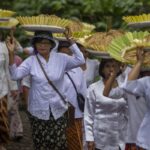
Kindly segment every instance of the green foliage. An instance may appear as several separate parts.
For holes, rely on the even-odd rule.
[[[96,25],[96,31],[106,31],[111,28],[126,28],[126,24],[122,21],[122,16],[126,15],[130,15],[139,14],[143,12],[149,12],[150,1],[146,0],[93,0],[10,0],[3,0],[5,1],[1,1],[1,8],[3,8],[13,10],[17,12],[16,16],[29,16],[41,14],[54,14],[60,16],[60,17],[76,19]],[[22,37],[23,32],[18,29],[17,35],[21,34],[20,35],[21,39],[24,39],[23,35]]]
[[[115,25],[116,27],[121,26],[121,20],[120,18],[124,15],[130,14],[134,14],[136,10],[140,8],[145,3],[150,5],[150,2],[147,2],[143,0],[128,0],[124,1],[120,0],[14,0],[10,2],[9,0],[6,0],[1,2],[2,8],[8,8],[16,11],[18,16],[19,15],[37,15],[42,13],[45,14],[55,14],[62,17],[69,18],[77,18],[83,21],[91,23],[98,25],[98,28],[103,28],[101,29],[106,30],[106,28],[108,21],[108,17],[110,18],[112,17],[111,21],[116,22],[120,22]]]

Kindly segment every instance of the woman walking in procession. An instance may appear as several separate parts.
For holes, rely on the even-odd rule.
[[[112,71],[114,68],[117,72],[117,76],[115,82],[113,86],[118,86],[116,85],[123,83],[122,78],[119,78],[120,70],[120,63],[115,60],[110,58],[111,59],[102,59],[99,68],[99,73],[102,78],[98,81],[90,85],[88,89],[87,100],[85,104],[84,119],[85,132],[85,136],[88,148],[88,150],[124,150],[125,140],[125,135],[127,126],[127,113],[126,115],[127,108],[127,104],[124,98],[117,99],[105,97],[103,92],[104,92],[107,81],[108,81]]]
[[[17,96],[17,92],[18,88],[17,83],[16,81],[12,81],[10,78],[9,69],[8,71],[9,61],[8,50],[6,46],[5,39],[3,32],[1,30],[0,35],[0,150],[5,150],[4,146],[8,143],[9,139],[9,132],[8,115],[8,111],[7,107],[8,101],[8,93],[10,92],[12,97],[15,98]]]
[[[31,56],[26,59],[18,68],[14,64],[14,43],[11,43],[9,39],[7,41],[7,45],[9,49],[10,63],[10,71],[13,79],[17,80],[29,75],[31,76],[31,87],[29,93],[28,108],[28,112],[32,130],[32,134],[35,150],[39,150],[43,149],[48,150],[67,150],[67,148],[65,132],[67,120],[66,119],[65,113],[67,109],[68,103],[65,93],[64,77],[65,71],[75,68],[84,63],[84,59],[82,54],[75,43],[70,39],[67,31],[65,35],[70,43],[70,48],[74,55],[70,56],[61,53],[57,53],[53,51],[56,45],[56,41],[52,37],[50,32],[44,31],[37,31],[32,39],[32,44],[34,48],[36,55]],[[63,97],[63,99],[49,83],[44,72],[44,70],[49,79],[61,94]]]

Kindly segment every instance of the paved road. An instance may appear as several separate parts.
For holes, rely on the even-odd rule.
[[[33,150],[33,145],[31,137],[31,133],[29,121],[25,112],[24,111],[20,111],[20,114],[22,119],[24,131],[24,135],[23,139],[20,140],[22,141],[16,142],[11,141],[7,147],[7,150]]]

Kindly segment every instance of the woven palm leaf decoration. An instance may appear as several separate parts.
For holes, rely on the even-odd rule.
[[[129,16],[123,17],[123,19],[128,25],[129,26],[135,28],[141,28],[150,27],[150,14],[141,14],[143,15],[133,16]]]
[[[28,16],[23,17],[21,16],[17,17],[17,18],[19,21],[21,25],[46,25],[55,26],[64,27],[69,25],[70,23],[70,21],[66,19],[61,19],[61,18],[54,15],[41,15],[37,16],[28,17]]]
[[[95,25],[90,24],[88,23],[82,22],[83,26],[83,31],[87,32],[91,32],[96,28]]]
[[[0,18],[7,17],[11,17],[16,13],[14,11],[6,10],[0,9]]]
[[[83,32],[88,33],[89,31],[89,33],[93,31],[96,27],[93,25],[88,23],[82,22],[78,20],[69,20],[71,21],[68,27],[69,27],[72,33],[74,32],[78,33],[82,32],[83,34]]]
[[[76,40],[81,39],[83,39],[90,36],[92,33],[93,29],[95,29],[95,26],[87,23],[78,21],[74,21],[70,20],[70,23],[68,27],[69,27],[73,38]],[[61,40],[61,39],[65,39],[64,34],[60,33],[56,33],[58,34],[53,34],[53,36]]]
[[[116,37],[120,36],[124,34],[124,32],[120,30],[111,30],[108,32],[99,32],[95,33],[92,35],[84,39],[81,39],[79,40],[81,43],[82,44],[88,49],[90,49],[100,52],[107,52],[107,46],[112,40],[113,39]]]
[[[119,61],[126,63],[131,64],[131,65],[136,63],[136,52],[137,48],[148,48],[150,47],[150,43],[149,32],[138,32],[134,31],[136,32],[128,32],[124,35],[120,37],[116,38],[113,40],[112,41],[108,47],[108,52],[111,56]],[[150,66],[150,51],[147,51],[145,55],[144,66]]]
[[[80,32],[74,32],[70,33],[73,35],[71,35],[73,39],[76,39],[74,40],[79,41],[77,40],[83,38],[84,39],[86,37],[90,36],[92,34],[89,32],[82,31]],[[59,33],[54,33],[53,36],[59,40],[60,39],[61,40],[65,40],[66,39],[64,35],[65,34]]]
[[[78,19],[77,21],[75,20],[71,20],[71,21],[68,27],[70,28],[71,33],[75,32],[79,32],[83,31],[83,26],[82,21],[81,23]]]
[[[11,29],[11,28],[16,26],[19,22],[17,19],[13,18],[9,19],[9,20],[4,22],[0,22],[0,28],[3,29]]]
[[[132,23],[145,22],[150,21],[150,14],[141,14],[143,15],[129,16],[125,16],[124,15],[123,20],[128,23]]]

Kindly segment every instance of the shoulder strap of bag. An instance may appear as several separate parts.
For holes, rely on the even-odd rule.
[[[36,57],[41,68],[48,82],[58,94],[62,100],[66,103],[65,98],[63,96],[58,90],[55,85],[51,82],[46,73],[44,69],[40,60],[36,54]]]
[[[66,72],[67,75],[71,81],[77,94],[78,94],[78,92],[75,84],[73,80],[69,74],[70,73]]]

